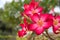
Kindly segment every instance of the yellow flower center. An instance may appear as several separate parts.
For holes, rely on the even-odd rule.
[[[36,23],[40,26],[44,25],[43,24],[43,21],[41,20],[40,20]]]
[[[32,14],[36,13],[36,11],[34,10],[32,10]]]
[[[58,21],[56,20],[54,20],[53,24],[56,25],[58,24]]]

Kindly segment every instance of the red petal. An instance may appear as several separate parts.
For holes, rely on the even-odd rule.
[[[20,24],[21,27],[25,27],[25,24]]]
[[[40,16],[40,20],[45,21],[46,21],[49,15],[50,14],[41,14]]]
[[[29,5],[25,4],[24,5],[24,9],[29,9]]]
[[[23,37],[26,33],[26,31],[22,30],[20,31],[18,31],[18,35],[19,37]]]
[[[32,2],[31,0],[30,7],[36,8],[36,6],[37,8],[39,3],[38,2],[34,2],[36,1],[34,0]]]
[[[53,15],[49,14],[49,15],[46,21],[52,23],[53,25],[53,17],[54,19]]]
[[[53,25],[49,22],[44,22],[43,26],[41,27],[45,27],[43,28],[47,29]]]
[[[44,31],[43,27],[37,27],[34,32],[38,35],[42,34]]]
[[[38,22],[39,20],[39,15],[37,14],[33,14],[35,15],[31,16],[32,21],[34,22]]]
[[[53,31],[55,34],[59,34],[56,32],[58,29],[58,27],[56,26],[53,27]]]
[[[29,30],[33,31],[39,26],[36,24],[30,24],[28,27]]]
[[[60,27],[60,23],[56,24]]]
[[[27,29],[26,30],[26,25],[25,24],[21,24],[19,25],[23,28],[22,29],[26,31]]]
[[[29,10],[24,10],[25,14],[29,16],[33,15],[31,11]]]
[[[28,24],[27,20],[28,19],[24,18],[24,23],[27,27]]]
[[[40,14],[43,10],[43,8],[41,7],[39,7],[35,10],[38,14],[40,11]]]
[[[58,16],[57,15],[56,20],[60,22],[60,16]]]

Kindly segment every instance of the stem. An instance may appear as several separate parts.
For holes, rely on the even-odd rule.
[[[41,1],[42,0],[38,0],[39,4]]]
[[[35,40],[35,36],[33,32],[28,38],[27,40]]]
[[[24,17],[31,21],[32,21],[31,18],[30,18],[26,15],[24,13]]]
[[[42,0],[37,0],[40,2]]]
[[[42,34],[46,37],[49,37],[44,33]]]
[[[27,38],[27,40],[31,40],[32,38],[32,34],[28,36],[30,37]]]
[[[49,34],[47,30],[45,31],[47,35],[50,40],[54,40]]]
[[[35,40],[35,37],[33,37],[33,40]]]

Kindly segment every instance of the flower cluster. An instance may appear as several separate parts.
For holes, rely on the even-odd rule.
[[[47,13],[43,13],[44,8],[38,5],[40,4],[34,0],[33,0],[28,4],[24,4],[24,8],[23,15],[21,15],[25,18],[24,19],[23,18],[24,22],[25,23],[21,24],[20,25],[22,29],[18,31],[18,36],[21,37],[22,37],[27,34],[27,31],[31,31],[38,35],[42,34],[45,30],[51,28],[49,27],[53,27],[53,32],[57,34],[60,33],[60,16],[54,16],[51,14]],[[28,21],[29,19],[30,21],[31,22]]]

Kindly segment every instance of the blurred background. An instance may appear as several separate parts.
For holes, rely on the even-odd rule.
[[[25,38],[20,38],[17,36],[17,32],[19,28],[19,26],[18,26],[22,20],[21,13],[22,11],[23,13],[24,6],[23,8],[24,3],[28,3],[27,4],[31,1],[29,0],[0,0],[0,40],[27,40],[25,36]],[[59,4],[60,1],[58,0],[40,0],[43,1],[39,4],[42,6],[46,9],[45,12],[49,11],[47,12],[49,12],[51,8],[56,6],[60,6],[60,2]],[[42,39],[40,40],[46,40],[44,39],[49,40],[47,38],[42,35],[43,36],[39,37],[41,36],[37,37]],[[51,35],[51,36],[55,35],[56,34],[53,34],[51,28],[50,27],[49,32],[52,34],[54,35]],[[56,40],[60,40],[59,37],[60,39],[60,36],[56,37],[58,36],[54,37],[56,38]],[[40,39],[36,39],[38,40]]]

